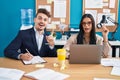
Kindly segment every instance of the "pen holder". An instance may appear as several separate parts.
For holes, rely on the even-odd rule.
[[[66,65],[65,64],[66,52],[66,50],[64,49],[58,49],[57,52],[58,66],[60,66],[61,71],[62,70],[65,69]]]

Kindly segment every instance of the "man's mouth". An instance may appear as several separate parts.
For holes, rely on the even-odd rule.
[[[39,26],[44,26],[44,24],[42,23],[38,23]]]

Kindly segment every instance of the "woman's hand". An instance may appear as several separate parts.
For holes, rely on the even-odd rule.
[[[104,24],[101,29],[102,29],[102,33],[104,41],[105,42],[109,41],[108,40],[108,35],[109,31]]]

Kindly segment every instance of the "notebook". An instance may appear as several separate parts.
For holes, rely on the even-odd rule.
[[[46,63],[46,62],[42,57],[38,56],[33,56],[33,58],[32,59],[28,61],[24,60],[22,60],[23,63],[27,65],[30,64],[39,64]]]
[[[102,50],[102,46],[100,45],[72,45],[70,46],[70,50],[69,63],[72,64],[99,64],[101,61]]]

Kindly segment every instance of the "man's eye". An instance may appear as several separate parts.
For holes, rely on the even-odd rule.
[[[47,21],[47,19],[44,19],[44,21]]]

